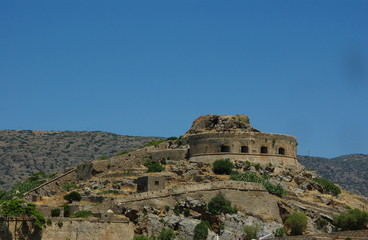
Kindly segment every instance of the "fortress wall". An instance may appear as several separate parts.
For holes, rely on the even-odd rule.
[[[207,133],[194,135],[189,137],[190,147],[190,156],[202,154],[217,153],[221,152],[221,146],[224,145],[229,146],[231,150],[229,151],[232,153],[237,153],[241,154],[241,146],[248,146],[249,150],[249,154],[261,154],[261,147],[264,146],[268,148],[268,154],[275,155],[279,155],[278,150],[280,148],[284,148],[285,152],[284,156],[296,158],[296,149],[297,143],[295,138],[291,136],[278,134],[274,134],[253,132],[247,133]]]
[[[285,166],[299,168],[300,165],[297,159],[290,157],[270,155],[260,154],[252,154],[254,155],[246,154],[238,154],[224,153],[221,153],[217,154],[208,154],[204,155],[192,156],[190,159],[191,162],[196,162],[211,163],[218,159],[227,158],[234,161],[248,161],[252,163],[257,163],[265,165],[271,163],[274,165],[283,165]]]
[[[56,177],[34,189],[24,194],[23,199],[27,201],[36,201],[38,200],[40,196],[50,196],[63,191],[65,190],[60,189],[66,184],[73,184],[77,182],[77,173],[76,169],[73,169]]]
[[[133,224],[126,221],[114,221],[108,222],[89,219],[77,219],[55,218],[52,219],[52,224],[45,227],[40,231],[35,230],[31,221],[27,219],[17,218],[11,218],[7,219],[0,219],[0,240],[18,240],[22,239],[37,240],[63,240],[67,239],[74,240],[129,240],[133,239],[134,233],[134,228]],[[60,228],[58,225],[59,222],[63,224]]]
[[[182,186],[154,192],[149,192],[131,195],[116,201],[117,205],[123,207],[128,207],[136,209],[143,209],[144,206],[150,205],[164,209],[166,205],[173,207],[180,201],[188,197],[203,199],[207,203],[220,192],[236,206],[240,210],[246,213],[268,220],[273,220],[281,222],[281,218],[278,211],[277,200],[264,189],[263,186],[257,183],[250,183],[231,181],[223,181],[204,184],[199,184],[188,186]]]

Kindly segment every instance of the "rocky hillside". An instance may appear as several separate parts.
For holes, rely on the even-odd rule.
[[[344,188],[352,192],[368,196],[368,154],[351,154],[349,155],[345,155],[334,158],[326,158],[303,156],[298,156],[299,161],[308,169],[315,170],[319,174],[328,179],[338,184]]]
[[[82,162],[98,159],[102,156],[110,157],[125,150],[138,148],[150,141],[162,139],[157,137],[143,137],[127,136],[104,132],[96,131],[42,131],[20,130],[0,130],[0,188],[8,189],[16,183],[26,179],[33,173],[41,171],[48,173],[59,173],[72,166],[76,166]]]

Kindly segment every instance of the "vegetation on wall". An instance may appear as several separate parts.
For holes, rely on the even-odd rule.
[[[244,231],[246,235],[246,240],[248,240],[257,239],[258,237],[259,232],[260,230],[260,226],[257,224],[253,224],[255,225],[249,225],[244,227]]]
[[[11,200],[4,200],[0,201],[0,216],[9,217],[18,217],[22,215],[27,215],[25,216],[31,217],[36,227],[42,228],[46,221],[44,217],[36,208],[34,204],[27,203],[24,201],[17,199],[13,199]]]
[[[285,193],[284,189],[279,185],[272,184],[272,183],[268,181],[268,177],[267,176],[261,177],[256,174],[256,173],[248,171],[242,173],[237,171],[233,171],[230,176],[231,180],[248,182],[252,182],[261,183],[266,189],[269,193],[279,196],[283,196]]]

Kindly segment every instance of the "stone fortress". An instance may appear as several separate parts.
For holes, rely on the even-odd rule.
[[[207,115],[197,118],[193,123],[191,128],[184,137],[188,139],[189,145],[189,151],[190,161],[195,162],[212,162],[220,158],[228,158],[232,160],[241,160],[253,163],[266,164],[264,163],[281,164],[292,167],[298,167],[297,154],[297,142],[295,137],[279,134],[263,133],[251,126],[248,116],[238,114],[234,116],[222,115]]]
[[[199,203],[206,204],[219,193],[223,193],[237,208],[244,215],[237,215],[235,222],[226,216],[222,220],[228,235],[221,239],[234,239],[235,235],[242,232],[244,224],[259,223],[264,227],[262,233],[267,234],[282,226],[285,217],[295,209],[301,209],[311,214],[309,221],[314,223],[321,218],[331,220],[333,215],[346,211],[344,204],[332,197],[326,197],[326,190],[312,180],[315,175],[305,172],[297,159],[297,142],[295,137],[279,134],[263,133],[252,127],[247,116],[238,114],[234,116],[226,115],[207,115],[197,118],[185,135],[176,140],[168,140],[119,155],[109,159],[87,162],[70,169],[23,195],[23,199],[35,202],[46,217],[51,217],[51,211],[57,201],[60,206],[64,201],[61,197],[67,192],[62,186],[76,184],[76,190],[82,194],[82,203],[73,202],[70,206],[69,215],[78,210],[92,210],[94,218],[84,220],[59,217],[53,220],[65,223],[77,222],[81,226],[73,224],[61,228],[54,224],[43,231],[42,240],[76,239],[80,240],[107,239],[111,240],[132,239],[133,234],[143,230],[148,234],[156,235],[161,228],[169,226],[179,232],[184,239],[192,239],[193,230],[195,226],[206,213],[200,211]],[[230,180],[229,176],[217,175],[212,172],[212,162],[226,157],[233,162],[236,170],[242,172],[250,171],[259,175],[269,175],[271,184],[279,185],[288,190],[288,195],[281,197],[270,194],[262,184],[257,182],[241,182]],[[177,206],[190,209],[190,220],[163,210],[168,207],[172,209]],[[165,165],[165,172],[147,172],[146,161]],[[358,207],[362,200],[354,200],[351,204]],[[118,191],[118,195],[104,194],[112,190]],[[313,194],[303,199],[304,194],[309,191]],[[87,229],[85,234],[81,235],[81,229]],[[309,197],[314,198],[314,202],[310,202]],[[119,231],[112,224],[118,225]],[[142,215],[143,210],[147,213]]]

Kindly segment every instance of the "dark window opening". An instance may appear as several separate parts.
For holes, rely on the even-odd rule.
[[[285,149],[281,147],[281,148],[278,149],[278,154],[285,155]]]
[[[159,181],[155,181],[155,185],[159,185]]]
[[[221,146],[221,152],[230,152],[230,146]]]
[[[244,153],[248,153],[249,151],[249,150],[248,146],[241,146],[241,152]]]
[[[262,146],[261,149],[261,153],[268,153],[268,148],[264,146]]]

